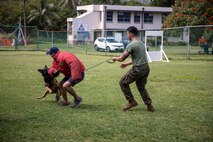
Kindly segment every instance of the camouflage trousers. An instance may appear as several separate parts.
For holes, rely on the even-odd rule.
[[[127,100],[130,102],[133,100],[134,100],[134,96],[133,96],[129,85],[134,82],[135,82],[138,90],[143,100],[146,105],[151,104],[152,102],[151,98],[150,98],[146,89],[145,86],[147,82],[147,78],[149,74],[150,71],[149,66],[148,64],[145,64],[141,66],[133,66],[121,79],[119,83],[122,91]]]

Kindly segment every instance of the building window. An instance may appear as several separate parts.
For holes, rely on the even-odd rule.
[[[148,13],[144,13],[144,23],[153,23],[153,14]]]
[[[118,12],[118,22],[130,22],[130,12]]]
[[[136,23],[140,23],[140,13],[134,13],[134,22]]]
[[[112,11],[108,11],[107,14],[107,20],[108,22],[112,22],[113,20],[113,12]]]

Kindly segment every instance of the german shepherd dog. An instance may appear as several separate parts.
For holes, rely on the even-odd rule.
[[[55,99],[57,103],[58,101],[59,103],[60,99],[61,93],[58,82],[55,78],[56,77],[61,73],[58,70],[57,72],[53,74],[53,77],[48,74],[48,72],[49,68],[45,65],[46,66],[42,69],[38,69],[38,73],[39,71],[42,75],[44,80],[45,85],[44,83],[45,87],[45,91],[44,95],[43,95],[39,97],[37,97],[37,99],[41,99],[46,97],[47,95],[52,93],[56,93]]]

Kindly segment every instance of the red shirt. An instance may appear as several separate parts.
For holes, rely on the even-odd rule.
[[[82,79],[82,74],[85,70],[85,68],[82,62],[73,54],[69,52],[62,52],[58,51],[55,56],[50,69],[48,72],[51,76],[55,69],[59,70],[60,72],[64,74],[64,76],[69,77],[71,77],[73,81],[74,80]]]
[[[199,40],[200,43],[205,43],[206,41],[207,40],[203,37],[199,38]]]

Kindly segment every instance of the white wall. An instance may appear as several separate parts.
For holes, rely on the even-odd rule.
[[[93,31],[95,29],[100,29],[101,25],[100,18],[100,12],[96,11],[98,12],[88,12],[84,13],[84,14],[72,19],[70,19],[68,20],[73,20],[72,33],[72,35],[68,35],[68,43],[71,44],[75,43],[76,40],[77,42],[77,33],[80,26],[81,24],[84,27],[85,31],[89,31],[90,35],[90,39],[88,39],[92,41],[94,40],[93,37],[94,37],[93,32],[90,31]],[[78,22],[75,22],[76,19],[79,19]]]

